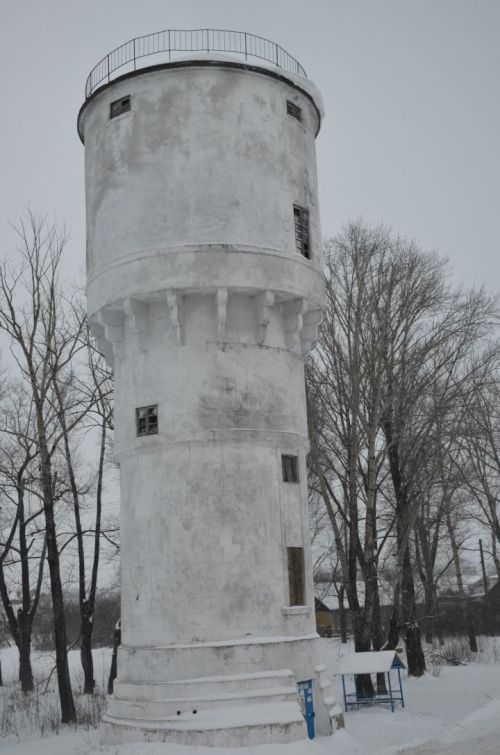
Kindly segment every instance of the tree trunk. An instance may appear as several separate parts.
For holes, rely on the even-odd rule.
[[[391,418],[386,418],[383,427],[387,445],[390,471],[396,502],[396,520],[398,557],[401,573],[401,623],[404,628],[405,640],[407,647],[408,675],[420,677],[426,670],[425,659],[421,644],[420,629],[415,624],[416,615],[415,590],[409,544],[412,529],[410,500],[408,489],[403,477],[400,455],[397,441],[394,436],[394,430]],[[391,645],[395,647],[396,633],[400,629],[397,625],[396,603],[390,629]]]
[[[363,652],[371,650],[371,627],[367,625],[364,613],[358,605],[356,612],[351,610],[353,615],[354,643],[356,652]],[[360,697],[374,697],[374,690],[372,680],[370,674],[360,674],[355,677],[356,694]]]
[[[31,621],[29,615],[26,616],[20,608],[18,614],[19,641],[18,645],[19,657],[19,679],[21,683],[21,688],[24,693],[33,691],[34,686],[31,659]]]
[[[93,694],[95,685],[93,664],[92,645],[93,617],[88,601],[85,601],[81,607],[81,643],[80,650],[82,667],[84,672],[84,694]]]
[[[455,535],[454,529],[449,512],[447,513],[447,524],[450,541],[457,584],[458,597],[461,611],[468,637],[470,650],[474,653],[478,652],[478,648],[474,623],[471,611],[468,607],[466,601],[460,560],[459,547]]]
[[[405,641],[409,675],[416,676],[422,676],[426,670],[425,658],[422,647],[420,628],[416,622],[405,627]],[[410,668],[412,672],[410,675]]]
[[[26,643],[22,642],[19,647],[19,673],[22,691],[26,693],[33,691],[34,686],[33,679],[33,675],[31,661],[31,643],[28,636]]]
[[[425,625],[424,623],[425,630],[424,639],[427,644],[432,644],[434,635],[434,618],[431,618],[433,611],[434,596],[433,593],[433,586],[426,581],[424,585],[424,603]]]
[[[56,666],[62,723],[71,723],[76,722],[76,713],[72,691],[67,654],[67,644],[66,621],[60,567],[60,562],[54,513],[53,490],[53,477],[51,469],[51,461],[46,437],[43,414],[41,408],[37,407],[37,424],[41,463],[41,477],[43,496],[47,550],[47,558],[49,569],[53,615],[56,658]]]
[[[347,644],[347,621],[345,604],[344,597],[345,589],[342,584],[339,589],[338,595],[339,607],[340,629],[341,641],[343,644]]]
[[[119,646],[121,643],[121,620],[119,620],[116,625],[114,633],[113,644],[112,658],[109,676],[108,681],[108,694],[111,695],[113,694],[113,684],[115,679],[117,675],[117,654]]]
[[[377,585],[374,596],[374,602],[372,620],[372,643],[374,650],[379,651],[384,647],[385,639],[381,619],[380,602],[378,584]],[[376,677],[377,691],[378,694],[387,694],[385,673],[378,673]]]
[[[444,641],[442,621],[441,614],[437,592],[435,585],[433,591],[433,609],[436,616],[436,620],[435,625],[439,643],[440,647],[444,646]]]
[[[402,614],[404,629],[404,635],[408,666],[408,675],[419,677],[425,673],[426,669],[425,658],[422,647],[420,629],[416,621],[416,609],[414,581],[409,550],[409,545],[404,550],[402,574]]]
[[[490,636],[494,636],[493,619],[493,615],[488,585],[488,584],[482,541],[483,540],[479,539],[479,545],[481,566],[483,582],[484,596],[484,604],[485,630]]]

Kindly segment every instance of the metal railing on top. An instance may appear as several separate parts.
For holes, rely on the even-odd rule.
[[[123,44],[104,57],[92,70],[87,79],[85,90],[86,99],[101,85],[114,79],[117,71],[128,66],[130,70],[137,70],[137,60],[153,55],[166,55],[170,61],[173,52],[224,52],[242,55],[245,60],[252,59],[264,60],[279,68],[307,77],[306,72],[297,60],[279,45],[264,38],[243,32],[211,29],[199,29],[195,30],[166,30],[135,38]]]

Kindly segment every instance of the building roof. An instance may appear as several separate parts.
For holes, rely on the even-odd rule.
[[[325,611],[330,612],[332,609],[326,605],[323,601],[316,597],[315,598],[315,611]]]
[[[358,652],[340,657],[337,667],[334,673],[337,675],[371,673],[380,673],[387,672],[394,668],[406,668],[402,660],[394,650],[389,650],[385,651],[378,651]]]

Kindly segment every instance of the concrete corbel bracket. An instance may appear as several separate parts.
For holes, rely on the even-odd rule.
[[[128,318],[130,327],[134,332],[143,332],[141,333],[147,332],[149,307],[147,302],[129,298],[124,300],[124,311]]]
[[[178,344],[183,344],[182,334],[183,318],[182,295],[178,292],[170,288],[166,293],[167,302],[170,315],[170,320],[175,332]]]
[[[98,316],[99,324],[103,326],[104,330],[104,336],[107,342],[111,344],[113,352],[114,358],[122,358],[123,354],[124,336],[124,316],[122,311],[101,309]]]
[[[288,350],[294,349],[298,344],[300,333],[303,327],[303,317],[307,304],[303,298],[297,298],[283,304],[284,327],[285,333],[285,345]]]
[[[113,369],[114,363],[114,358],[112,345],[105,337],[105,328],[95,319],[89,320],[89,328],[92,335],[95,338],[98,351],[103,355],[109,367]]]
[[[266,290],[257,295],[257,317],[259,330],[258,337],[258,342],[261,346],[265,343],[267,334],[267,329],[270,322],[272,308],[275,301],[275,297],[273,292],[269,290]]]
[[[224,341],[226,336],[227,314],[228,288],[222,287],[217,289],[217,341]]]
[[[303,314],[303,324],[300,335],[301,339],[302,355],[305,356],[315,347],[318,337],[318,329],[321,323],[323,316],[323,311],[319,308],[309,310]]]

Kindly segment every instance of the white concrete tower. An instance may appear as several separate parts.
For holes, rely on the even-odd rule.
[[[277,45],[245,33],[205,31],[163,32],[131,41],[104,58],[90,76],[77,127],[85,148],[87,220],[88,312],[93,331],[115,375],[116,454],[121,474],[122,646],[119,651],[117,679],[104,730],[105,741],[152,740],[221,745],[297,740],[307,735],[297,699],[297,684],[312,679],[316,732],[330,734],[338,713],[321,668],[315,622],[307,505],[306,458],[308,447],[303,359],[315,343],[323,300],[315,141],[322,117],[322,99],[297,62]]]

